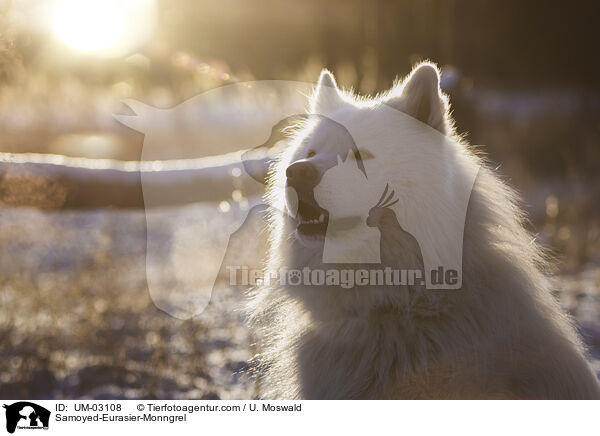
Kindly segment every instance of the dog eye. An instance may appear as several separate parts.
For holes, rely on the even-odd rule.
[[[357,156],[359,160],[366,160],[373,159],[374,157],[374,155],[369,151],[365,149],[360,149]]]
[[[317,154],[313,151],[309,151],[307,155],[307,158],[310,158],[316,155]]]

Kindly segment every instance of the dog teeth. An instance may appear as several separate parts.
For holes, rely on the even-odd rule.
[[[319,220],[317,220],[321,223],[323,223],[325,218],[324,214],[322,214],[319,216]]]

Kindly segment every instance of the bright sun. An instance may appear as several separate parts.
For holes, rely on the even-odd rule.
[[[109,54],[125,53],[147,40],[153,29],[156,17],[156,9],[155,0],[58,0],[53,16],[53,27],[58,38],[67,45],[79,51]],[[132,19],[130,26],[126,23]]]
[[[68,45],[78,50],[85,51],[97,51],[109,48],[118,43],[123,33],[124,21],[123,12],[116,1],[110,0],[64,0],[58,5],[54,15],[54,29],[59,38]]]

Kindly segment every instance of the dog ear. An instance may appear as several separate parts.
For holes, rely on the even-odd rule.
[[[436,65],[428,62],[423,62],[416,67],[404,81],[401,86],[401,90],[399,95],[394,96],[387,101],[385,103],[409,115],[430,126],[444,134],[449,133],[448,108],[448,103],[447,98],[442,92],[440,88],[440,74]]]
[[[318,83],[310,102],[310,113],[313,114],[326,115],[342,107],[344,102],[332,73],[325,69],[323,69],[320,75]]]

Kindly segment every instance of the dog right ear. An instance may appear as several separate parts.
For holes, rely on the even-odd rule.
[[[436,65],[428,62],[423,62],[414,69],[402,84],[400,95],[392,97],[385,103],[413,117],[439,131],[444,134],[449,133],[448,108],[448,103],[447,98],[442,92],[440,88],[440,74]]]
[[[344,105],[344,101],[338,88],[334,77],[332,73],[325,69],[322,69],[316,89],[311,99],[310,106],[310,114],[327,115],[342,107]]]

